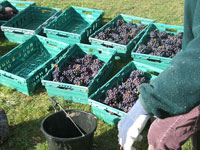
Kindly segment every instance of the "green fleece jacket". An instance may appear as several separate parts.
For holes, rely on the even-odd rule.
[[[184,17],[184,31],[182,44],[183,50],[173,58],[171,66],[164,71],[156,78],[152,80],[150,84],[142,84],[139,89],[140,93],[140,100],[145,109],[151,114],[155,115],[159,118],[164,118],[178,115],[183,114],[188,112],[196,106],[200,104],[200,0],[185,0]]]

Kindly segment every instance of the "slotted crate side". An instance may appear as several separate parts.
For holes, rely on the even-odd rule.
[[[55,20],[48,26],[44,28],[44,32],[46,33],[47,37],[58,40],[59,41],[66,42],[72,45],[72,44],[77,43],[88,43],[88,39],[89,35],[90,35],[101,26],[102,21],[102,17],[104,13],[104,11],[100,10],[91,9],[79,7],[72,6],[67,9]],[[73,21],[73,25],[72,23],[71,21]]]
[[[153,66],[148,65],[132,61],[128,64],[119,72],[106,83],[101,87],[94,93],[90,96],[88,100],[93,112],[97,117],[101,119],[105,122],[111,125],[117,125],[118,122],[126,113],[120,110],[109,106],[100,102],[99,100],[101,99],[105,99],[107,90],[108,90],[121,84],[124,78],[128,76],[129,76],[132,71],[137,69],[141,70],[146,73],[146,76],[152,80],[152,79],[156,78],[156,75],[162,72],[162,70]]]
[[[124,115],[125,117],[126,113],[121,111],[120,114],[118,111],[114,110],[110,113],[110,110],[112,110],[107,108],[107,106],[106,108],[104,104],[96,102],[97,101],[93,101],[91,105],[91,107],[93,114],[95,114],[98,118],[102,120],[106,123],[113,126],[117,126],[118,122],[123,118]]]
[[[51,39],[37,35],[38,38],[39,36],[39,41],[41,44],[52,56],[56,56],[58,53],[59,51],[59,55],[57,56],[60,56],[55,58],[56,62],[59,60],[60,60],[60,59],[65,52],[65,51],[62,50],[64,49],[68,49],[69,47],[70,46],[66,43],[61,42]]]
[[[7,54],[5,56],[4,55],[0,61],[0,75],[1,79],[0,82],[1,84],[15,89],[25,94],[29,93],[29,87],[27,84],[26,79],[23,78],[18,76],[13,73],[9,73],[13,70],[19,65],[23,62],[23,59],[28,59],[26,58],[30,55],[28,54],[32,54],[36,51],[33,49],[32,49],[35,45],[34,41],[33,43],[30,43],[29,41],[15,48]],[[30,51],[27,51],[28,50]]]
[[[28,39],[32,37],[33,35],[37,34],[42,31],[45,26],[47,25],[59,15],[61,14],[62,10],[57,8],[52,8],[42,7],[33,5],[20,12],[18,16],[12,18],[6,23],[1,26],[1,28],[5,35],[7,39],[11,42],[20,43],[20,44],[24,42]]]
[[[169,67],[170,67],[170,63],[166,63],[162,61],[156,60],[154,60],[147,58],[147,60],[138,58],[134,58],[135,63],[136,62],[139,62],[145,64],[147,64],[153,66],[162,70],[164,70]]]
[[[154,20],[143,18],[132,16],[127,15],[123,14],[120,14],[107,23],[102,27],[91,35],[89,36],[89,40],[91,43],[93,45],[108,46],[117,50],[117,54],[123,61],[131,57],[131,51],[135,45],[142,36],[147,29],[148,25],[149,27],[154,21]],[[127,22],[132,22],[138,24],[136,25],[143,24],[147,25],[147,27],[139,33],[136,37],[135,37],[126,45],[124,45],[116,43],[103,40],[101,40],[94,38],[94,37],[105,29],[109,27],[114,27],[115,24],[118,19],[122,19],[126,21]]]
[[[72,6],[77,13],[78,11],[78,14],[82,16],[84,18],[85,18],[92,23],[95,19],[96,21],[96,18],[100,18],[98,17],[104,14],[104,11],[95,9],[86,8],[74,6]]]
[[[1,84],[17,90],[29,96],[31,92],[33,92],[37,84],[40,83],[41,78],[48,72],[51,67],[51,65],[52,61],[57,62],[63,54],[64,53],[68,50],[69,46],[68,44],[63,43],[55,41],[51,39],[49,39],[39,36],[34,36],[28,40],[24,43],[18,46],[9,52],[0,59],[0,82]],[[47,55],[46,59],[44,55],[44,50]],[[53,48],[47,50],[51,45],[52,47]],[[57,47],[53,46],[57,42]],[[40,57],[37,55],[40,53]],[[50,52],[53,51],[55,52]]]
[[[138,53],[136,53],[136,51],[139,45],[142,44],[147,43],[147,37],[150,32],[156,29],[161,30],[159,31],[164,31],[168,33],[179,34],[177,33],[184,32],[184,28],[181,26],[169,25],[165,24],[153,23],[146,31],[142,38],[139,41],[133,49],[131,55],[134,60],[142,62],[143,61],[148,64],[148,63],[156,65],[160,68],[163,69],[163,68],[165,69],[171,65],[171,60],[173,59],[164,57],[150,55]]]
[[[49,85],[45,85],[45,87],[49,96],[53,97],[54,96],[62,98],[66,100],[67,100],[78,103],[87,104],[88,104],[87,98],[88,96],[88,88],[82,89],[78,89],[80,88],[76,86],[66,85],[65,86],[57,84],[53,85],[47,81],[47,82],[44,83]]]
[[[65,98],[63,99],[68,100],[79,103],[88,104],[88,97],[98,88],[103,84],[112,70],[114,65],[114,61],[115,53],[112,53],[105,51],[105,48],[94,46],[83,44],[74,44],[70,49],[57,64],[58,66],[62,68],[62,67],[68,60],[71,56],[82,56],[86,54],[90,54],[94,55],[105,63],[103,67],[99,70],[98,74],[95,76],[91,82],[88,87],[81,86],[65,83],[53,82],[52,79],[52,74],[54,67],[50,70],[44,78],[43,77],[42,83],[45,87],[47,91],[50,96],[55,96]]]

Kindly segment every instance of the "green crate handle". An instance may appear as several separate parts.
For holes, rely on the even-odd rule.
[[[110,44],[103,43],[100,45],[105,46],[109,46],[109,48],[114,48],[114,47],[111,42],[111,46]]]
[[[17,3],[16,6],[21,7],[25,7],[26,5],[22,3]]]
[[[163,61],[154,59],[149,58],[147,58],[148,61],[161,63]]]
[[[147,70],[146,72],[152,75],[157,76],[160,74],[159,72],[150,70]]]
[[[132,19],[131,22],[133,23],[142,24],[142,21],[140,20]]]
[[[159,29],[166,31],[175,33],[184,32],[184,30],[183,26],[179,26],[166,24],[154,23],[155,26]]]
[[[99,10],[87,8],[74,6],[69,7],[72,8],[81,13],[88,15],[96,14],[96,13],[100,14],[104,11],[100,10]]]
[[[72,33],[65,32],[54,30],[48,29],[46,28],[44,29],[50,33],[51,31],[51,35],[52,34],[62,37],[68,38],[69,37],[73,37],[75,39],[80,39],[80,35]]]
[[[91,105],[99,108],[109,113],[118,117],[123,117],[126,113],[125,112],[121,112],[121,114],[116,111],[121,111],[116,109],[115,111],[115,108],[111,108],[111,107],[102,103],[99,105],[99,102],[96,103],[95,101],[91,99],[90,103]]]
[[[83,14],[92,15],[92,12],[88,11],[84,11],[84,9],[82,12]]]
[[[101,46],[107,47],[108,46],[110,48],[114,48],[114,46],[116,46],[117,44],[117,46],[122,48],[122,50],[124,45],[122,45],[115,43],[107,41],[97,39],[93,38],[90,38],[91,41],[95,43],[96,41],[98,44],[100,40],[100,45],[103,45]]]
[[[56,35],[62,37],[69,38],[69,36],[67,35],[56,33]]]
[[[53,44],[48,41],[46,41],[47,44],[53,47],[57,47],[57,45]]]
[[[15,80],[16,80],[16,79],[12,77],[5,74],[2,75],[10,79]]]
[[[165,31],[176,32],[178,32],[178,30],[173,28],[166,28]]]
[[[61,85],[56,88],[62,89],[65,88],[65,90],[69,91],[73,91],[74,89],[67,86]]]
[[[106,107],[105,111],[109,113],[118,117],[121,117],[119,114],[109,111]]]
[[[17,31],[13,31],[13,33],[20,34],[25,34],[23,32]]]
[[[52,11],[53,10],[46,9],[42,9],[42,13],[51,13]]]

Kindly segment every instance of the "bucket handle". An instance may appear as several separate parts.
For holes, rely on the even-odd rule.
[[[56,113],[57,111],[58,113],[58,109],[54,106],[58,106],[58,103],[51,97],[50,96],[50,100],[53,104],[53,107]]]
[[[50,98],[51,102],[56,106],[60,107],[62,110],[66,115],[66,117],[70,119],[70,120],[81,134],[82,136],[86,136],[85,135],[76,124],[72,119],[68,113],[64,110],[64,108],[51,97]]]

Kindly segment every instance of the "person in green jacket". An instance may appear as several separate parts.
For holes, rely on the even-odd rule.
[[[140,134],[144,127],[147,121],[151,116],[155,116],[157,119],[152,124],[149,130],[148,136],[149,150],[181,150],[181,146],[187,141],[187,139],[196,133],[200,130],[200,59],[200,1],[196,0],[185,0],[184,13],[184,31],[181,52],[175,56],[172,60],[171,66],[165,70],[156,78],[148,84],[142,84],[139,88],[140,93],[139,98],[131,110],[121,120],[118,125],[118,132],[119,143],[125,150],[134,149],[131,144],[140,139]]]
[[[5,7],[1,5],[0,5],[0,20],[8,20],[16,14],[14,9],[13,8],[8,6],[9,7]]]

